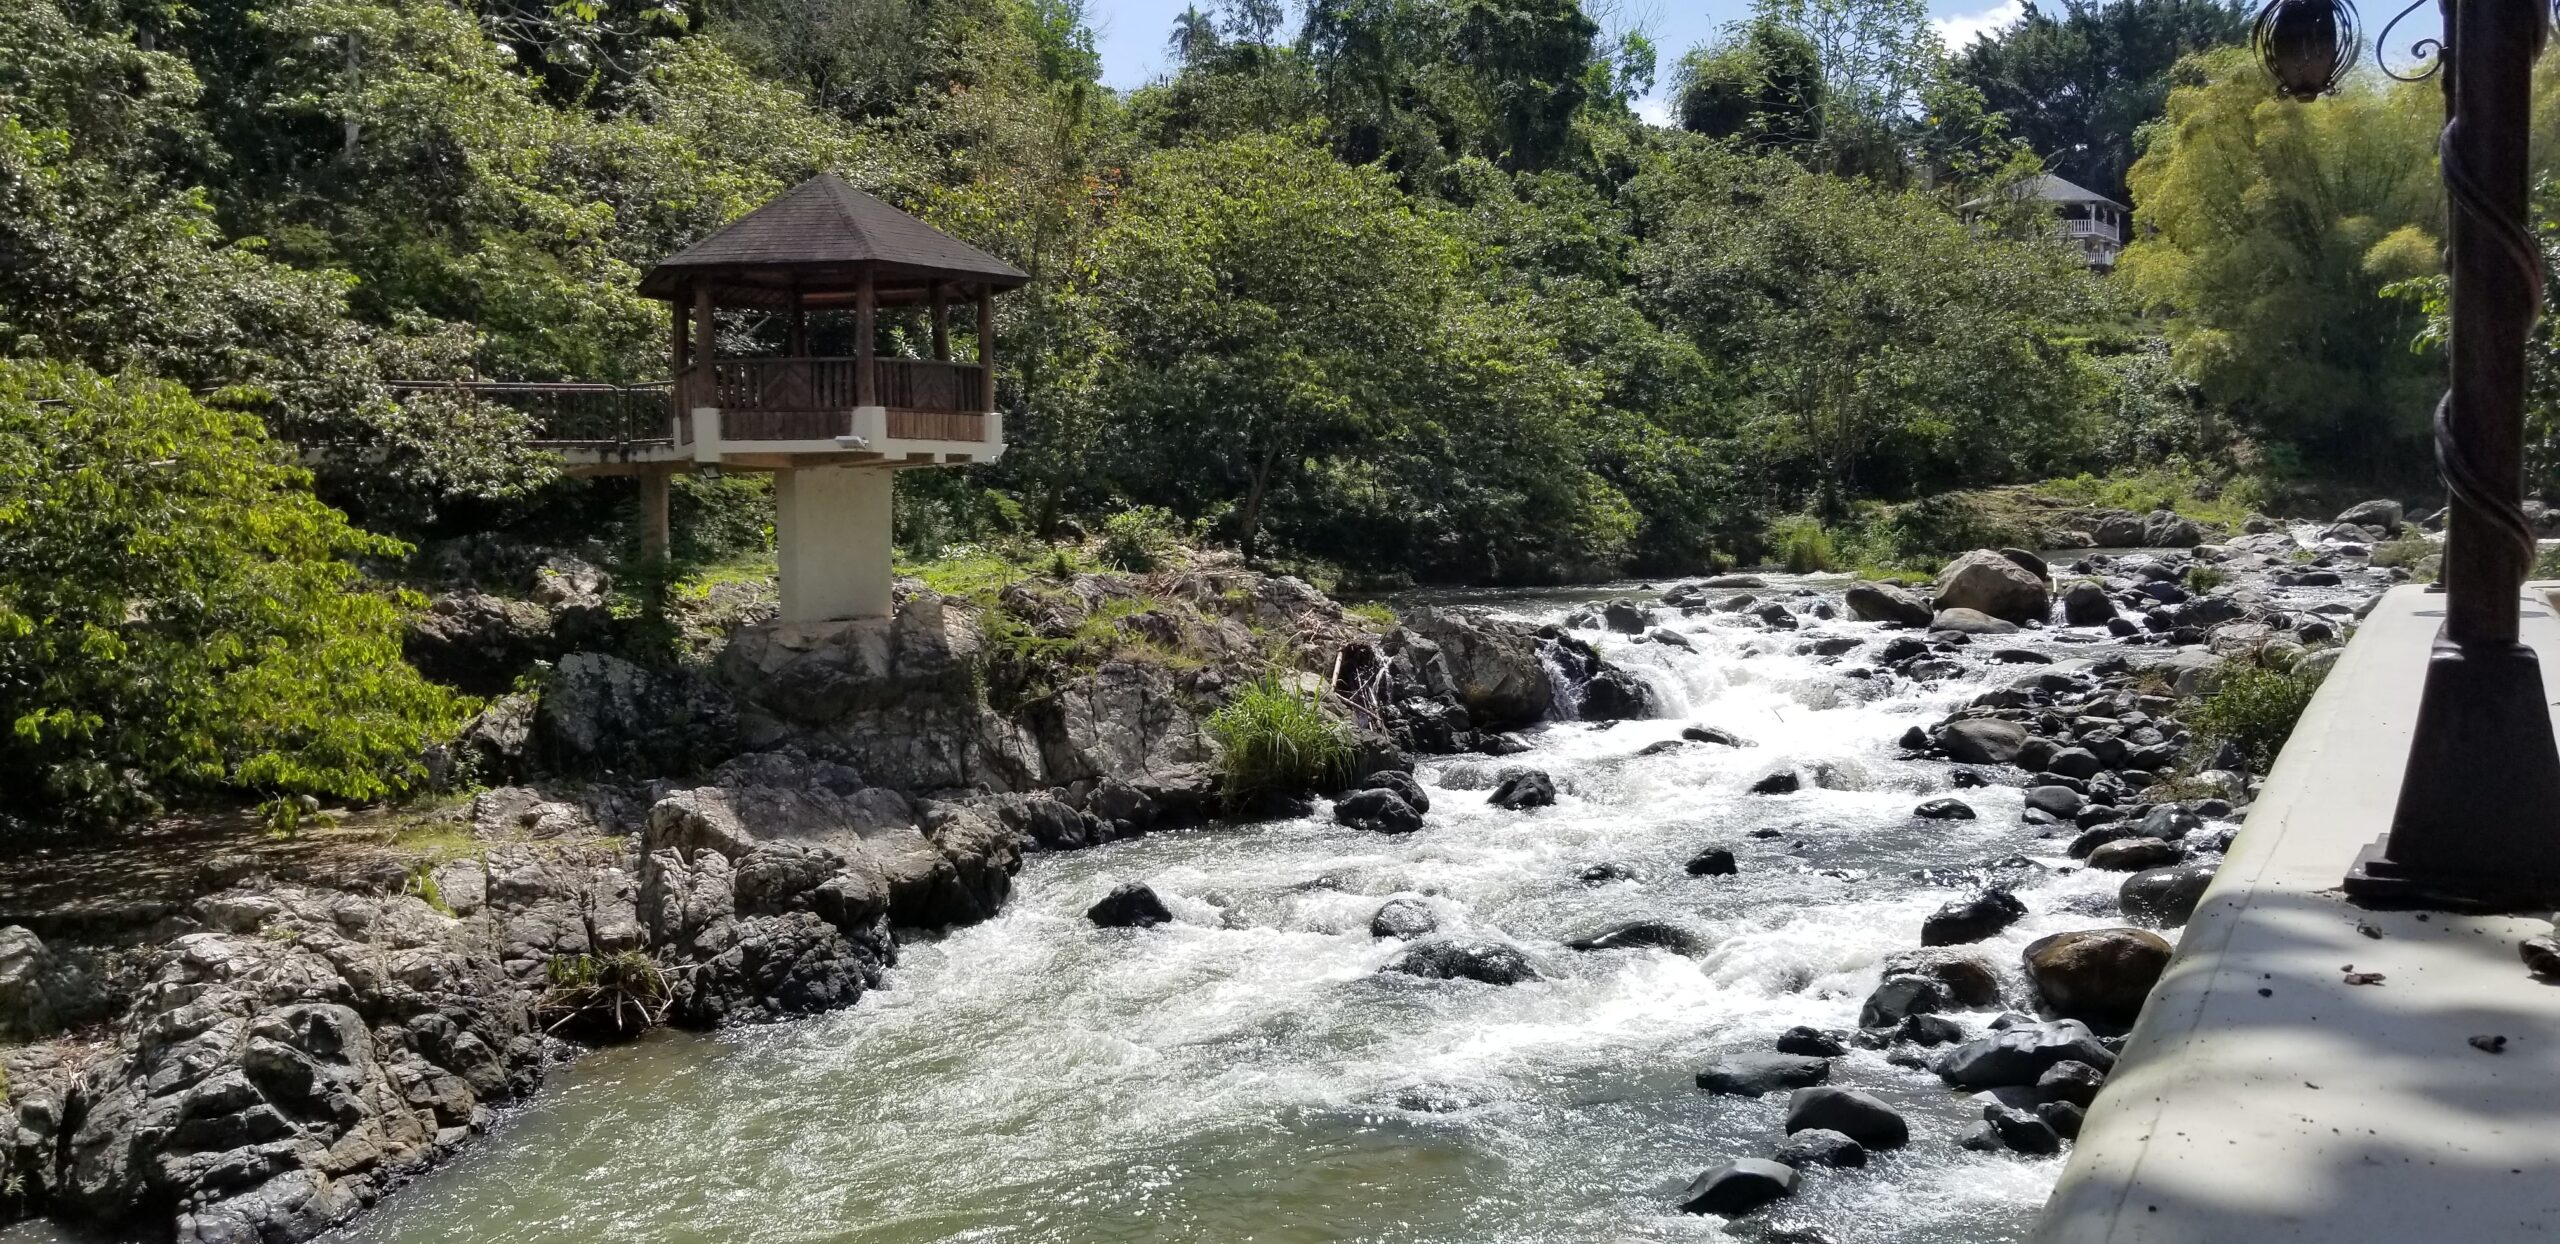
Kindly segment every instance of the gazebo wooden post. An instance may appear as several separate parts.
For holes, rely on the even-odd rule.
[[[790,292],[791,305],[786,353],[791,358],[804,358],[808,356],[806,328],[806,310],[802,291],[795,281]]]
[[[693,381],[687,399],[687,418],[691,408],[717,404],[715,306],[710,285],[706,282],[694,286],[693,309],[694,331],[690,362]]]
[[[993,346],[994,336],[993,291],[991,286],[982,283],[977,290],[977,359],[980,371],[979,411],[986,412],[995,410],[995,379]]]
[[[875,365],[875,347],[876,285],[873,265],[864,264],[859,275],[856,296],[856,405],[863,408],[878,405]]]
[[[951,358],[948,307],[948,284],[937,279],[930,284],[930,313],[933,357],[938,361],[948,362]]]
[[[682,439],[682,429],[689,416],[686,399],[686,369],[689,363],[690,345],[690,323],[686,303],[680,295],[669,300],[671,361],[669,395],[669,415],[676,429],[672,434]]]

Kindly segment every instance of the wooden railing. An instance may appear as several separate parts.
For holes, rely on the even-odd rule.
[[[902,358],[875,360],[879,404],[893,411],[977,413],[984,411],[982,396],[982,368],[978,364]]]
[[[828,439],[851,432],[851,413],[860,403],[858,359],[846,357],[726,359],[683,369],[670,386],[679,443],[692,442],[690,410],[704,405],[720,409],[723,441],[799,441]],[[874,359],[874,403],[887,409],[889,437],[904,440],[984,441],[985,437],[983,370],[979,364],[896,358]]]

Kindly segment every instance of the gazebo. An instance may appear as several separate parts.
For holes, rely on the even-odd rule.
[[[826,174],[820,174],[656,266],[641,281],[640,293],[671,304],[673,429],[665,448],[648,456],[676,467],[775,471],[781,622],[799,623],[882,616],[890,613],[892,473],[898,469],[992,461],[1004,452],[1003,422],[994,401],[993,295],[1028,283],[1028,274]],[[954,301],[974,302],[973,358],[955,361],[949,311]],[[647,524],[663,541],[666,474],[643,471]],[[906,347],[896,354],[880,350],[884,335]]]

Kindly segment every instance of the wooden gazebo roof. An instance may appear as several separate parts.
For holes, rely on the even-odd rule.
[[[719,304],[787,309],[795,299],[812,306],[846,302],[868,272],[883,304],[922,300],[936,281],[999,290],[1026,285],[1030,277],[1013,266],[847,184],[833,173],[822,173],[655,266],[641,281],[640,292],[649,297],[678,302],[688,287],[709,286]]]

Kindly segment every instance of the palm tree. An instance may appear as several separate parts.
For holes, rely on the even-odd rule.
[[[1214,21],[1194,4],[1190,4],[1174,21],[1167,46],[1169,51],[1187,67],[1216,49],[1219,40]]]

